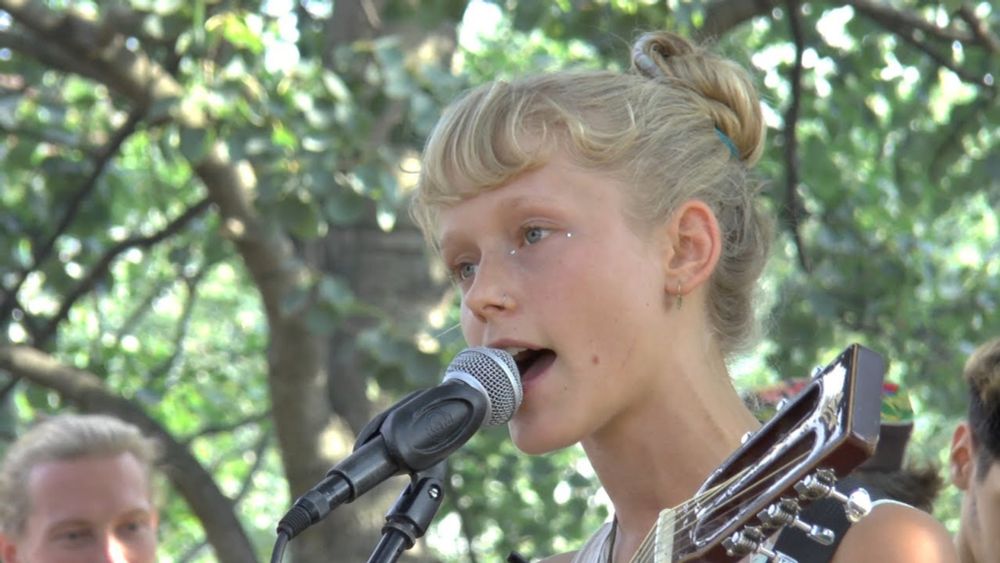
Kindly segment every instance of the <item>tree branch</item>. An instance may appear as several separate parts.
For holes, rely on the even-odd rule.
[[[938,183],[945,174],[947,168],[959,155],[964,153],[962,141],[963,136],[981,126],[983,116],[987,115],[990,109],[996,102],[997,96],[991,90],[989,95],[982,96],[966,104],[954,107],[950,115],[948,131],[937,144],[937,150],[933,151],[933,157],[927,168],[932,182]]]
[[[717,39],[741,24],[755,17],[769,12],[780,3],[779,0],[715,0],[706,6],[705,11],[704,24],[696,33],[699,40]]]
[[[212,435],[231,432],[246,425],[258,423],[268,419],[271,415],[271,411],[264,411],[231,423],[226,424],[208,425],[203,427],[194,434],[186,438],[180,439],[180,442],[187,445],[196,439]]]
[[[115,133],[98,153],[93,170],[71,197],[59,222],[50,236],[32,252],[32,264],[22,270],[0,307],[0,318],[7,318],[14,308],[14,300],[31,271],[35,270],[50,255],[58,238],[64,234],[76,217],[83,203],[96,187],[98,180],[113,157],[119,150],[124,142],[135,130],[143,115],[141,111],[132,111],[127,120]]]
[[[790,76],[792,100],[784,115],[784,153],[786,178],[785,183],[786,200],[782,210],[782,216],[794,239],[798,253],[800,265],[807,272],[811,271],[811,265],[805,250],[805,245],[801,233],[801,224],[807,214],[798,192],[799,186],[799,178],[797,154],[798,143],[797,138],[797,124],[800,112],[802,93],[803,54],[805,49],[805,43],[797,0],[787,0],[787,9],[791,33],[795,47],[795,60]]]
[[[189,161],[219,211],[223,232],[231,239],[260,295],[268,323],[268,381],[274,427],[290,492],[294,497],[311,487],[334,462],[328,443],[329,435],[346,435],[349,431],[330,406],[326,365],[327,343],[323,335],[316,333],[300,310],[288,310],[288,297],[309,284],[316,274],[296,254],[291,239],[274,223],[259,215],[253,204],[257,180],[248,162],[233,162],[225,142],[220,139],[199,155],[188,155]],[[179,104],[184,87],[144,52],[128,50],[124,38],[66,11],[57,15],[40,3],[28,4],[27,0],[0,0],[0,8],[44,39],[60,46],[65,55],[87,60],[100,67],[106,87],[128,98],[135,107],[168,109],[170,118],[183,129],[212,131],[210,117],[196,104]],[[330,541],[338,535],[330,531],[359,530],[366,528],[351,516],[335,513],[323,524],[301,535],[292,547],[297,557],[322,557],[338,547]],[[374,496],[368,495],[361,501],[366,507]]]
[[[92,373],[65,366],[54,358],[36,349],[24,346],[0,346],[0,367],[37,385],[57,391],[62,397],[85,412],[107,413],[137,425],[144,433],[159,440],[164,449],[164,456],[161,467],[173,486],[180,491],[193,511],[201,521],[218,560],[227,563],[245,563],[257,560],[254,550],[234,512],[232,501],[224,496],[211,477],[186,447],[175,440],[170,432],[131,401],[108,393],[99,377]]]
[[[46,7],[26,0],[0,0],[0,8],[38,35],[42,42],[57,45],[65,56],[83,69],[93,70],[93,74],[86,74],[78,70],[73,71],[97,80],[130,100],[141,109],[147,107],[156,99],[176,97],[182,93],[180,86],[165,70],[140,51],[133,52],[125,47],[125,37],[117,33],[113,25],[106,22],[98,25],[69,12],[57,14]]]
[[[266,450],[271,438],[270,431],[265,430],[257,441],[254,451],[255,456],[253,462],[241,484],[240,490],[233,498],[233,502],[234,506],[238,505],[251,489],[253,478],[262,465]],[[193,560],[208,544],[204,541],[200,541],[189,548],[182,556],[178,558],[178,563],[181,563]]]
[[[224,229],[233,240],[262,297],[270,328],[269,383],[273,405],[295,405],[294,409],[275,410],[275,428],[284,455],[295,453],[295,460],[284,457],[286,475],[293,493],[305,491],[333,462],[322,455],[319,440],[329,428],[333,414],[328,403],[323,365],[324,348],[322,340],[307,325],[304,317],[282,309],[285,297],[309,279],[310,271],[295,255],[291,240],[273,225],[260,219],[251,202],[256,180],[249,166],[239,166],[231,161],[225,143],[217,142],[192,166],[208,191],[210,199],[218,206]],[[105,35],[107,30],[70,13],[56,14],[43,6],[22,0],[0,0],[0,9],[6,10],[13,18],[61,48],[68,55],[100,65],[107,86],[129,98],[136,107],[148,107],[158,101],[169,107],[183,92],[182,86],[143,53],[128,51],[121,37]],[[183,110],[175,103],[173,117],[182,128],[204,129],[208,118],[198,109]]]
[[[949,57],[939,52],[926,42],[919,39],[917,31],[938,40],[949,43],[955,41],[972,44],[979,42],[973,33],[953,28],[942,28],[917,16],[866,0],[845,0],[846,4],[853,7],[879,25],[898,36],[910,45],[923,52],[939,65],[950,70],[966,82],[983,87],[991,87],[985,81],[985,76],[977,76],[955,64]]]
[[[252,488],[253,477],[261,467],[263,463],[267,448],[271,440],[271,434],[270,430],[265,428],[261,431],[261,435],[254,449],[254,462],[248,470],[239,490],[232,500],[236,506],[242,501]]]
[[[67,74],[78,74],[99,82],[103,82],[104,76],[98,67],[85,60],[81,61],[76,60],[70,55],[47,41],[42,41],[23,33],[4,31],[0,31],[0,47],[4,47],[34,59],[54,69]]]
[[[90,158],[97,158],[99,153],[91,146],[80,143],[78,139],[73,138],[69,135],[65,135],[60,131],[42,131],[26,128],[12,128],[0,124],[0,134],[8,135],[12,137],[32,139],[39,142],[66,148],[80,152]]]
[[[114,343],[118,345],[124,336],[131,333],[151,309],[154,302],[173,282],[173,280],[163,279],[159,279],[153,286],[141,299],[121,324],[116,329],[114,335]],[[134,294],[135,295],[139,294],[138,287]]]
[[[947,56],[939,52],[929,45],[921,41],[909,34],[904,32],[896,34],[905,41],[917,49],[923,52],[937,64],[950,70],[965,82],[990,89],[992,89],[992,85],[988,84],[985,75],[978,76],[960,67],[956,64]]]
[[[957,41],[965,43],[973,41],[974,37],[971,32],[952,27],[940,27],[916,15],[894,9],[888,3],[877,3],[870,0],[844,0],[844,4],[851,6],[861,13],[882,26],[896,33],[905,32],[910,35],[914,30],[919,30],[937,39],[947,42]]]
[[[133,237],[119,242],[106,252],[89,273],[67,296],[63,301],[57,313],[51,318],[40,332],[39,341],[35,342],[36,346],[44,347],[47,342],[55,333],[59,325],[68,315],[70,310],[77,300],[94,288],[98,281],[104,278],[115,258],[128,249],[136,247],[147,248],[179,232],[192,220],[208,208],[211,202],[206,198],[189,208],[160,231],[150,236],[144,237]]]
[[[188,295],[183,306],[180,317],[177,322],[177,326],[173,340],[174,349],[168,358],[151,369],[146,378],[149,383],[158,382],[167,375],[181,357],[183,353],[183,343],[187,334],[198,295],[197,287],[209,268],[203,266],[192,276],[183,278],[187,289]]]
[[[986,24],[976,16],[972,9],[968,5],[964,5],[959,9],[958,14],[967,24],[976,40],[988,50],[993,53],[1000,53],[1000,38],[990,33]]]

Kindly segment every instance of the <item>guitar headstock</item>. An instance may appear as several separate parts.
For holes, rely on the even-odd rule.
[[[677,508],[663,511],[651,537],[648,559],[656,563],[701,561],[734,562],[754,552],[774,557],[763,545],[764,540],[786,525],[802,528],[817,542],[829,543],[828,531],[799,522],[797,516],[802,505],[827,495],[843,502],[851,520],[865,515],[871,504],[863,490],[847,497],[834,489],[836,481],[850,472],[874,453],[879,434],[881,392],[885,363],[877,353],[855,343],[845,350],[756,432],[707,479],[693,500]]]

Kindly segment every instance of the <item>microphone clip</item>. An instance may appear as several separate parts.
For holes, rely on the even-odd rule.
[[[398,559],[402,552],[413,547],[416,541],[425,534],[443,502],[444,496],[443,481],[446,477],[446,461],[443,460],[428,469],[411,474],[411,481],[404,489],[386,515],[386,523],[382,529],[382,536],[367,563],[393,563]]]

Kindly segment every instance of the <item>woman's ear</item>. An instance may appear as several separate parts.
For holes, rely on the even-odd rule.
[[[666,244],[664,250],[664,265],[668,287],[664,288],[668,293],[686,295],[706,281],[714,270],[721,252],[721,234],[715,214],[707,204],[699,200],[689,200],[681,205],[675,212],[666,226]]]
[[[956,428],[953,435],[950,453],[949,472],[951,482],[962,491],[967,490],[973,476],[975,457],[974,447],[972,443],[970,430],[967,422],[962,422]]]

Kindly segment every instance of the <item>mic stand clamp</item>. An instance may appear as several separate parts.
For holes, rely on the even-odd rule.
[[[367,563],[394,563],[404,550],[412,548],[416,540],[423,536],[443,502],[444,490],[442,482],[446,475],[446,461],[441,461],[427,469],[412,474],[410,482],[387,513],[386,522],[382,529],[382,536]]]

